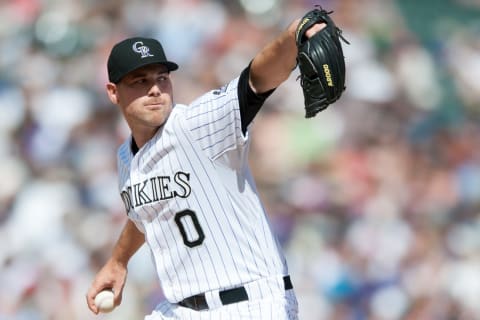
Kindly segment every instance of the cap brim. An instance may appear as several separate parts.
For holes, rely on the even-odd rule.
[[[118,83],[129,73],[140,68],[145,66],[154,64],[158,64],[166,66],[168,71],[174,71],[178,69],[180,67],[175,63],[170,61],[166,61],[162,60],[161,61],[149,60],[150,61],[146,61],[143,63],[138,64],[134,67],[130,69],[126,70],[122,74],[117,77],[117,79],[113,79],[112,83]]]

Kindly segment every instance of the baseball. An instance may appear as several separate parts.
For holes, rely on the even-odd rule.
[[[99,310],[100,312],[105,313],[111,312],[115,307],[114,302],[114,295],[112,291],[110,290],[103,290],[96,295],[95,300],[95,304]]]

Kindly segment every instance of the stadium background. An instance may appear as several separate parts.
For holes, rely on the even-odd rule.
[[[263,44],[316,3],[335,11],[333,16],[352,45],[344,47],[347,65],[347,90],[340,101],[314,119],[305,120],[297,70],[272,96],[254,123],[251,162],[262,196],[288,257],[292,276],[300,303],[301,319],[361,320],[426,319],[480,319],[480,127],[479,122],[480,100],[480,0],[329,0],[318,1],[256,0],[218,1],[184,0],[180,1],[8,0],[0,3],[0,320],[142,319],[162,297],[145,247],[132,260],[122,305],[113,314],[94,316],[87,309],[84,296],[95,273],[104,262],[126,218],[117,190],[115,167],[115,149],[129,132],[103,91],[106,80],[105,62],[109,49],[118,39],[137,34],[157,37],[164,44],[168,57],[182,66],[174,75],[177,101],[188,102],[202,92],[216,88],[239,73]]]

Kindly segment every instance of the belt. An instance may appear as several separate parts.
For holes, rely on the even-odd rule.
[[[246,290],[244,286],[226,290],[224,290],[219,292],[220,299],[223,305],[226,305],[239,302],[248,300],[248,295]],[[198,311],[205,310],[209,309],[204,293],[202,293],[186,298],[178,303],[179,305]],[[294,289],[291,281],[290,276],[284,276],[283,279],[284,285],[284,289],[287,290]]]

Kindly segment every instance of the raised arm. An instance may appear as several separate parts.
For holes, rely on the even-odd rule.
[[[249,82],[252,89],[257,93],[263,93],[268,91],[277,87],[288,78],[290,74],[296,65],[297,47],[295,41],[295,32],[300,19],[297,19],[290,24],[287,29],[264,47],[254,58],[251,65]],[[307,37],[310,37],[326,25],[322,23],[312,26],[306,33]]]
[[[112,254],[110,258],[101,270],[97,274],[87,294],[87,303],[89,308],[96,314],[99,312],[94,302],[95,296],[101,291],[105,289],[113,289],[115,297],[114,300],[117,307],[121,302],[123,289],[125,284],[127,273],[127,266],[130,259],[145,242],[144,234],[138,230],[134,223],[130,220],[128,220],[121,233],[119,238],[114,246]]]

